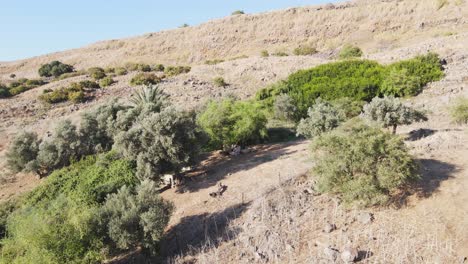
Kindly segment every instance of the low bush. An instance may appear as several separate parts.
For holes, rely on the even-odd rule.
[[[220,59],[216,59],[212,60],[206,60],[205,63],[207,65],[214,65],[224,62],[224,60]]]
[[[128,73],[126,68],[121,67],[117,67],[116,69],[115,67],[115,74],[119,76],[126,75]]]
[[[301,120],[297,128],[297,134],[303,136],[307,138],[313,138],[319,136],[324,133],[332,130],[336,128],[345,120],[345,116],[343,112],[335,107],[330,103],[322,100],[318,98],[315,103],[312,107],[308,109],[308,117]]]
[[[468,98],[462,97],[457,99],[451,108],[450,111],[453,121],[458,124],[468,124]]]
[[[86,80],[85,81],[81,81],[78,83],[73,83],[69,86],[79,90],[86,88],[93,89],[99,89],[100,87],[100,86],[96,81],[92,81]],[[77,85],[74,85],[75,84]]]
[[[198,120],[199,125],[207,134],[210,138],[210,147],[220,149],[228,149],[233,145],[238,145],[242,146],[257,143],[264,139],[267,135],[266,127],[267,119],[265,115],[258,105],[254,103],[246,101],[237,101],[229,98],[221,101],[213,101],[209,103],[204,111],[199,115]]]
[[[145,72],[150,72],[152,69],[150,65],[141,63],[137,65],[139,66],[137,67],[138,71]]]
[[[303,56],[316,54],[318,52],[316,48],[312,46],[308,45],[303,45],[305,46],[300,46],[294,49],[293,53],[297,56]]]
[[[108,76],[100,80],[99,85],[102,87],[106,87],[111,85],[115,83],[115,82],[112,77]]]
[[[269,57],[270,55],[268,51],[267,50],[263,50],[260,52],[260,56],[263,57]]]
[[[32,163],[34,163],[38,153],[40,141],[35,133],[27,132],[21,132],[17,134],[11,143],[6,155],[8,167],[14,172],[19,172],[23,170],[31,170],[33,167]]]
[[[76,103],[80,103],[85,101],[85,95],[83,91],[72,91],[68,93],[67,98],[70,101],[76,104]]]
[[[68,96],[70,91],[66,88],[59,88],[61,89],[57,89],[51,92],[45,93],[39,96],[39,99],[44,102],[52,104],[63,102],[67,101],[69,99]]]
[[[104,79],[102,78],[106,77],[106,74],[103,68],[97,67],[92,67],[94,68],[89,68],[88,71],[89,76],[94,79],[97,80]]]
[[[418,94],[422,90],[422,86],[420,84],[420,77],[416,76],[409,75],[407,69],[398,70],[392,69],[389,73],[384,79],[381,86],[381,92],[386,95],[399,97],[408,96],[413,96]]]
[[[39,68],[38,72],[41,77],[50,77],[52,76],[57,78],[63,74],[73,72],[74,70],[73,66],[57,61],[53,61],[51,62],[43,65]]]
[[[165,67],[164,66],[163,64],[155,64],[157,65],[153,65],[152,70],[155,71],[160,72],[164,72]]]
[[[190,66],[169,66],[165,68],[164,73],[168,76],[170,77],[175,76],[181,74],[190,72],[191,68]]]
[[[364,101],[352,100],[351,98],[347,97],[343,97],[330,102],[335,108],[335,109],[339,109],[344,115],[345,119],[347,120],[360,115],[366,102]]]
[[[134,86],[141,85],[150,85],[157,84],[161,82],[161,78],[156,75],[152,73],[140,73],[136,75],[130,80],[130,84]]]
[[[32,79],[21,78],[17,80],[12,82],[9,87],[0,84],[0,98],[5,98],[17,95],[24,92],[42,85],[46,84],[46,82],[42,80]]]
[[[394,135],[352,120],[340,128],[315,139],[312,144],[312,153],[315,164],[313,171],[317,181],[317,187],[320,192],[329,192],[339,194],[347,205],[353,205],[361,207],[385,204],[398,189],[418,178],[417,166],[407,149],[402,139]]]
[[[230,15],[240,15],[245,14],[245,12],[241,10],[237,10],[231,13],[233,14]]]
[[[348,44],[341,49],[339,53],[339,57],[340,59],[344,59],[357,58],[362,56],[363,54],[363,53],[359,47]]]
[[[270,55],[274,56],[281,57],[289,56],[289,54],[283,51],[278,51],[272,54]]]
[[[393,134],[397,133],[396,132],[397,126],[402,125],[408,125],[414,122],[425,121],[428,119],[423,112],[414,109],[410,107],[406,106],[397,98],[392,97],[388,97],[380,98],[376,97],[369,103],[364,106],[362,116],[365,119],[375,122],[385,128],[392,127]]]
[[[106,67],[104,70],[106,74],[112,73],[110,74],[115,73],[115,68],[113,67]]]
[[[68,78],[80,76],[88,74],[87,73],[87,72],[83,70],[78,71],[72,72],[62,74],[58,77],[54,79],[56,80],[63,80]]]
[[[109,196],[100,211],[99,221],[101,226],[105,228],[110,238],[116,246],[118,248],[126,250],[141,246],[151,255],[157,255],[159,247],[159,242],[163,236],[164,230],[168,223],[173,210],[173,205],[163,200],[159,197],[159,190],[157,185],[153,181],[145,180],[140,185],[135,188],[124,186],[116,193]]]
[[[4,86],[5,85],[0,84],[0,98],[7,98],[11,96],[10,89],[9,91],[8,87]]]
[[[217,77],[213,79],[213,81],[214,85],[220,87],[224,87],[228,85],[225,81],[224,78],[221,77]]]

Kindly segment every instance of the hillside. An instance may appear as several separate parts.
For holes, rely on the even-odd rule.
[[[399,127],[398,132],[419,164],[423,179],[410,191],[402,194],[396,206],[361,209],[347,209],[335,195],[315,193],[309,172],[315,163],[310,157],[310,139],[251,146],[252,152],[230,157],[214,152],[204,153],[199,169],[204,172],[193,177],[181,187],[163,191],[160,196],[174,203],[175,208],[162,241],[162,263],[331,263],[328,247],[341,250],[351,243],[359,249],[360,263],[466,263],[468,256],[468,131],[466,125],[453,124],[448,110],[459,97],[468,97],[468,0],[358,0],[344,3],[295,8],[259,14],[234,15],[195,26],[164,31],[126,39],[102,41],[85,47],[12,62],[0,62],[0,83],[12,83],[11,73],[17,77],[38,78],[37,70],[42,64],[57,60],[73,65],[78,71],[93,67],[123,66],[126,62],[172,65],[191,65],[190,72],[165,78],[159,85],[178,109],[197,109],[210,99],[234,95],[241,99],[250,99],[262,88],[286,78],[296,71],[336,61],[336,56],[345,43],[351,43],[361,47],[365,58],[386,64],[435,51],[446,62],[443,79],[428,84],[418,96],[404,99],[405,103],[427,111],[428,121]],[[127,102],[135,88],[128,83],[138,72],[130,72],[126,75],[114,77],[115,84],[95,92],[92,99],[81,103],[44,104],[37,98],[46,90],[55,90],[90,78],[86,74],[52,82],[0,101],[0,202],[31,190],[44,181],[29,173],[12,174],[7,170],[5,154],[14,136],[21,130],[34,131],[42,137],[51,132],[59,120],[70,119],[76,124],[82,113],[115,98]],[[142,263],[138,250],[112,260],[111,263]],[[306,44],[317,47],[318,53],[308,56],[292,56],[294,48]],[[220,198],[209,197],[221,182],[229,187]],[[273,53],[282,51],[291,55],[261,57],[262,49]],[[219,88],[213,81],[217,77],[223,77],[228,85]],[[337,226],[335,231],[324,232],[324,227],[331,223]],[[360,215],[373,214],[371,222],[362,221]],[[206,65],[205,60],[224,59],[215,65]]]

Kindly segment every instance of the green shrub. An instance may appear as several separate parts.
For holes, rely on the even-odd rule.
[[[140,73],[136,75],[130,80],[130,84],[134,86],[143,85],[148,85],[157,84],[162,80],[158,76],[152,73]]]
[[[13,79],[16,78],[16,74],[10,74],[9,77]]]
[[[170,77],[175,76],[181,74],[190,72],[191,68],[190,66],[169,66],[165,68],[164,73],[168,76]]]
[[[404,70],[408,76],[416,77],[419,79],[419,83],[421,87],[425,85],[430,82],[437,81],[441,79],[444,76],[443,69],[439,56],[435,53],[427,53],[429,54],[417,56],[411,59],[405,60],[391,64],[387,67],[390,72],[393,70],[399,71]]]
[[[214,65],[224,62],[224,60],[220,59],[216,59],[212,60],[206,60],[205,63],[207,65]]]
[[[9,89],[4,86],[0,86],[0,87],[3,91],[4,96],[3,98],[11,96],[17,95],[24,92],[42,85],[46,84],[47,83],[41,80],[36,80],[34,79],[32,80],[24,78],[21,78],[11,83]],[[2,98],[1,94],[0,98]]]
[[[298,56],[302,55],[303,56],[316,54],[318,52],[316,48],[312,46],[308,45],[303,45],[305,46],[300,46],[294,49],[293,54],[294,52],[294,55]]]
[[[266,50],[262,50],[260,54],[262,58],[263,57],[269,57],[270,55],[268,51]]]
[[[330,103],[322,100],[319,97],[313,107],[309,108],[308,113],[308,117],[301,120],[297,128],[297,134],[303,136],[307,138],[313,138],[319,136],[325,132],[331,131],[336,128],[345,120],[345,116],[343,112],[336,108]]]
[[[9,91],[12,96],[14,96],[24,92],[30,89],[30,87],[22,85],[21,85],[10,89]]]
[[[106,67],[104,70],[106,74],[111,73],[115,73],[115,68],[113,67]]]
[[[377,128],[367,126],[353,120],[350,124],[316,138],[312,144],[312,153],[315,164],[313,171],[317,181],[317,187],[320,192],[328,192],[340,194],[346,205],[367,206],[378,205],[386,203],[395,191],[412,181],[418,178],[417,168],[402,139],[389,133],[384,132]]]
[[[225,99],[219,102],[215,101],[210,102],[198,118],[198,122],[200,126],[207,134],[210,138],[210,145],[215,148],[227,149],[234,145],[239,145],[244,146],[250,144],[256,143],[265,138],[267,134],[266,129],[267,119],[259,106],[251,102],[236,101],[232,99]]]
[[[19,172],[26,169],[27,170],[32,168],[32,164],[35,160],[38,154],[40,141],[35,133],[27,132],[21,132],[16,135],[11,144],[6,154],[7,162],[9,168],[14,172]]]
[[[86,88],[95,89],[99,89],[100,87],[100,85],[95,81],[86,80],[84,81],[80,81],[76,87],[75,88],[79,90]],[[69,86],[73,87],[73,83]]]
[[[296,109],[295,105],[293,101],[290,96],[286,94],[282,94],[282,95],[277,96],[273,106],[274,116],[276,119],[284,121],[290,121],[295,119]]]
[[[7,87],[0,84],[0,98],[7,98],[11,96],[10,91]]]
[[[121,67],[117,67],[116,69],[115,67],[115,74],[119,76],[126,75],[128,73],[126,68]]]
[[[343,113],[346,120],[360,115],[363,109],[363,106],[367,103],[364,101],[357,101],[347,97],[343,97],[330,102],[335,108],[336,109],[338,109]]]
[[[58,77],[63,74],[73,72],[74,70],[73,66],[57,61],[53,61],[48,64],[43,65],[39,68],[38,72],[41,77],[49,77],[53,76],[57,78]]]
[[[245,14],[245,12],[241,10],[237,10],[231,13],[233,14],[230,15],[240,15]]]
[[[428,120],[424,113],[404,105],[398,98],[391,97],[387,97],[381,98],[376,97],[369,103],[364,106],[362,116],[365,119],[375,122],[385,128],[392,127],[393,134],[397,133],[396,132],[397,126],[406,124],[408,125],[414,122],[424,121]]]
[[[86,71],[81,70],[79,71],[73,72],[61,74],[60,76],[55,79],[56,80],[62,80],[73,77],[81,76],[86,74]]]
[[[106,77],[106,74],[103,68],[97,67],[92,67],[94,68],[89,68],[88,71],[89,76],[94,79],[97,80],[104,79],[102,78]]]
[[[185,23],[180,26],[178,27],[180,28],[184,28],[189,27],[189,24]]]
[[[68,100],[68,93],[69,93],[66,88],[60,88],[48,93],[43,94],[39,96],[39,99],[44,102],[48,103],[53,104],[66,101]]]
[[[139,111],[132,126],[128,130],[122,131],[115,137],[115,142],[114,146],[116,150],[129,160],[136,161],[137,167],[137,176],[141,179],[146,179],[159,180],[161,175],[168,172],[179,172],[181,168],[192,164],[199,152],[200,146],[199,134],[193,117],[181,112],[177,111],[171,107],[167,108],[163,108],[160,112],[148,111],[155,105],[151,103],[135,108],[135,111]]]
[[[69,92],[67,97],[68,99],[69,100],[74,103],[80,103],[85,101],[85,95],[83,91],[72,91],[74,92]]]
[[[409,75],[407,69],[398,70],[392,69],[384,79],[381,86],[381,92],[386,95],[399,97],[408,96],[413,96],[418,94],[422,90],[422,86],[420,84],[420,77],[416,76]]]
[[[149,85],[143,88],[142,88],[134,93],[129,101],[134,105],[139,107],[150,104],[152,105],[152,109],[156,112],[160,112],[162,109],[168,105],[168,95],[163,92],[158,86],[154,85]]]
[[[115,83],[115,82],[112,77],[108,76],[109,77],[106,77],[100,80],[99,86],[100,85],[102,87],[106,87],[111,85]]]
[[[150,65],[146,64],[144,64],[140,63],[139,65],[138,63],[138,71],[146,72],[150,72],[152,70]]]
[[[140,185],[135,188],[123,187],[115,194],[110,194],[100,211],[100,225],[106,229],[109,236],[118,249],[132,249],[141,246],[153,256],[158,253],[159,246],[159,242],[163,236],[166,227],[168,223],[173,210],[173,205],[163,200],[159,197],[159,193],[158,186],[153,181],[145,180]]]
[[[165,67],[164,66],[163,64],[155,64],[157,65],[153,65],[152,70],[155,71],[160,72],[164,72]]]
[[[450,110],[451,115],[454,122],[458,124],[467,124],[468,122],[468,98],[462,97],[457,99],[457,100],[453,105]]]
[[[224,87],[228,85],[225,81],[224,78],[221,77],[217,77],[213,79],[213,81],[214,85],[220,87]]]
[[[363,53],[359,47],[348,44],[341,49],[339,53],[339,57],[340,59],[344,59],[357,58],[362,56],[363,54]]]
[[[270,55],[274,56],[281,57],[289,56],[289,54],[283,51],[278,51],[272,54]]]
[[[11,198],[8,200],[1,203],[0,204],[0,241],[6,237],[7,233],[6,234],[7,229],[7,225],[8,217],[16,210],[20,207],[21,200],[22,199],[17,197],[15,198]]]

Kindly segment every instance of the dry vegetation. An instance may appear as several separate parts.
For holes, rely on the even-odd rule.
[[[361,0],[341,4],[291,9],[252,15],[235,15],[192,27],[187,27],[126,39],[105,41],[82,48],[15,62],[0,63],[0,82],[8,84],[13,73],[18,77],[37,78],[37,69],[41,65],[56,59],[72,65],[79,71],[94,67],[125,67],[120,62],[162,63],[166,65],[192,65],[191,71],[162,80],[160,86],[178,106],[193,109],[213,98],[234,95],[242,99],[252,97],[259,89],[285,78],[292,72],[332,61],[338,56],[340,47],[349,42],[363,49],[363,57],[387,64],[431,51],[439,53],[446,61],[445,77],[440,81],[429,84],[418,96],[404,101],[416,108],[427,110],[428,121],[399,127],[397,131],[421,165],[422,180],[412,190],[401,193],[390,207],[363,210],[349,209],[336,196],[316,194],[313,175],[308,173],[313,166],[309,151],[309,140],[252,147],[253,152],[235,157],[226,157],[215,152],[204,158],[196,173],[181,188],[164,191],[160,196],[174,203],[175,208],[162,244],[163,262],[175,263],[330,263],[334,248],[341,252],[349,244],[358,247],[360,262],[365,263],[463,263],[468,256],[468,133],[466,124],[452,122],[450,110],[459,97],[468,97],[468,2],[461,0],[383,1]],[[43,104],[37,98],[47,89],[55,90],[89,79],[85,74],[51,82],[8,99],[0,99],[0,198],[3,202],[19,193],[29,191],[42,181],[29,174],[10,175],[5,168],[5,153],[14,135],[21,129],[33,130],[42,137],[53,128],[58,120],[70,119],[76,123],[81,112],[117,97],[126,103],[135,89],[128,84],[139,72],[129,73],[112,77],[115,83],[105,88],[94,91],[90,100],[75,104],[68,102],[52,105]],[[304,43],[311,43],[319,52],[308,56],[266,56],[264,50],[271,54],[281,50],[290,54]],[[229,187],[222,197],[214,199],[208,196],[221,182]],[[116,264],[138,259],[137,251],[113,260]],[[374,220],[363,224],[359,219],[363,213],[372,213]],[[213,80],[221,76],[228,85],[216,85]],[[330,224],[335,225],[337,230],[324,232]],[[228,60],[245,54],[249,56]]]

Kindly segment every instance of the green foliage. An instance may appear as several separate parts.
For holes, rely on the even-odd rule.
[[[453,121],[458,124],[468,124],[468,98],[462,97],[458,98],[451,108],[450,111]]]
[[[32,206],[50,202],[63,195],[80,204],[87,205],[94,205],[104,203],[107,194],[114,193],[124,185],[133,186],[137,184],[137,179],[134,174],[135,171],[131,162],[121,159],[116,153],[111,152],[95,156],[89,156],[67,167],[55,171],[47,177],[45,181],[26,196],[24,203]]]
[[[353,101],[369,101],[376,96],[389,94],[412,95],[420,91],[420,88],[429,82],[439,80],[443,75],[440,61],[437,55],[430,53],[426,55],[384,66],[376,62],[367,60],[348,60],[325,64],[306,70],[301,70],[290,75],[286,80],[276,83],[257,92],[256,99],[260,101],[267,107],[272,107],[276,96],[287,93],[294,101],[297,109],[296,120],[306,116],[308,108],[314,104],[315,100],[319,97],[325,100],[332,101],[346,97]],[[415,85],[418,80],[419,84]]]
[[[22,198],[10,198],[10,199],[1,203],[0,204],[0,240],[6,237],[7,233],[6,234],[7,228],[7,221],[9,216],[16,210],[20,207],[21,199]]]
[[[411,59],[405,60],[391,64],[387,67],[390,72],[393,70],[400,71],[404,70],[408,76],[415,77],[419,79],[419,84],[421,87],[427,84],[427,83],[440,80],[444,75],[442,66],[440,60],[439,56],[435,53],[427,53],[429,54],[417,56]]]
[[[305,46],[300,46],[294,49],[293,53],[297,56],[301,55],[303,56],[316,54],[318,52],[316,48],[312,46],[308,45],[303,45]]]
[[[89,76],[94,79],[97,80],[104,79],[102,78],[106,77],[106,74],[103,68],[97,67],[91,67],[93,68],[89,68],[88,71]]]
[[[214,101],[210,102],[202,113],[198,116],[198,122],[201,128],[207,133],[210,138],[210,145],[215,148],[219,148],[226,149],[233,145],[239,145],[244,146],[250,144],[256,143],[265,138],[267,134],[266,129],[267,118],[259,106],[251,102],[243,101],[237,101],[229,98],[218,102]]]
[[[165,68],[164,73],[168,76],[170,77],[175,76],[181,74],[190,72],[191,68],[190,66],[169,66]]]
[[[138,65],[138,71],[146,72],[150,72],[152,70],[150,65],[141,63],[139,64]]]
[[[212,60],[206,60],[205,63],[207,65],[214,65],[224,62],[224,60],[220,59],[216,59]]]
[[[157,84],[162,80],[158,76],[152,73],[140,73],[136,75],[130,80],[130,84],[134,86],[141,85],[148,85]]]
[[[274,113],[274,117],[279,120],[286,121],[290,121],[295,119],[296,109],[296,107],[293,101],[289,95],[285,94],[280,94],[282,95],[277,96],[273,106]]]
[[[141,179],[147,179],[158,180],[163,173],[170,172],[179,172],[182,167],[193,164],[199,152],[200,136],[195,123],[194,117],[178,111],[171,107],[162,109],[159,113],[154,111],[154,104],[150,103],[134,109],[135,122],[128,130],[122,131],[115,137],[115,149],[125,157],[130,160],[136,161],[137,167],[137,176]]]
[[[9,77],[13,79],[16,78],[16,74],[10,74]]]
[[[336,109],[338,109],[343,113],[346,120],[350,119],[357,116],[362,112],[363,108],[363,106],[367,103],[364,101],[357,101],[347,97],[343,97],[330,102],[335,108]]]
[[[0,98],[7,98],[11,96],[9,89],[5,86],[1,84],[0,85]]]
[[[180,26],[178,27],[180,28],[184,28],[189,27],[189,24],[185,23]]]
[[[348,44],[341,49],[339,53],[339,57],[340,59],[344,59],[357,58],[362,56],[363,54],[363,53],[359,47]]]
[[[233,14],[230,15],[240,15],[245,14],[245,12],[241,10],[237,10],[231,13]]]
[[[108,76],[100,80],[99,85],[102,87],[106,87],[111,85],[115,83],[115,82],[112,77]]]
[[[165,67],[164,66],[163,64],[155,64],[157,65],[153,65],[152,70],[155,71],[160,72],[164,72]]]
[[[122,67],[119,67],[115,68],[115,74],[119,76],[126,75],[128,73],[126,68]]]
[[[100,87],[100,86],[97,82],[88,80],[84,80],[86,81],[81,81],[78,83],[71,83],[70,86],[73,89],[78,91],[86,88],[95,89],[99,89]]]
[[[57,89],[51,92],[45,93],[39,96],[39,99],[44,102],[52,104],[63,102],[68,100],[69,98],[68,96],[70,91],[66,88],[59,88],[61,89]]]
[[[85,95],[83,91],[73,91],[68,93],[67,99],[74,103],[80,103],[85,101]]]
[[[58,77],[54,79],[57,81],[58,80],[62,80],[73,77],[81,76],[86,74],[86,71],[81,70],[79,71],[71,72],[62,74]]]
[[[360,122],[352,121],[340,128],[315,139],[312,144],[312,153],[315,164],[313,172],[317,180],[318,191],[340,194],[347,205],[355,205],[360,207],[384,204],[388,201],[392,194],[401,187],[418,178],[417,168],[402,139],[389,133],[384,132],[377,128],[366,126]]]
[[[35,161],[39,148],[40,141],[35,133],[27,132],[20,132],[13,140],[6,154],[7,162],[9,168],[14,172],[19,172],[23,170],[32,168],[32,163]]]
[[[262,50],[260,54],[261,57],[269,57],[270,55],[268,51],[266,50]]]
[[[164,93],[162,89],[155,85],[149,85],[143,88],[142,88],[134,93],[129,101],[136,106],[143,106],[147,104],[152,104],[154,111],[159,112],[168,105],[168,101],[169,97],[168,95]]]
[[[414,122],[424,121],[428,120],[424,113],[404,105],[398,98],[391,97],[387,97],[381,98],[376,97],[369,103],[364,106],[362,116],[363,118],[377,123],[385,128],[389,127],[393,127],[393,132],[395,135],[397,126],[406,124],[410,124]]]
[[[100,88],[99,84],[95,82],[86,80],[88,81],[75,82],[71,83],[69,87],[65,88],[62,88],[54,90],[49,90],[38,97],[40,100],[44,102],[53,104],[62,102],[69,101],[76,103],[84,102],[86,99],[85,88],[94,89]]]
[[[17,95],[24,92],[42,85],[46,84],[47,83],[41,80],[32,79],[32,80],[24,78],[21,78],[17,80],[12,82],[9,87],[0,84],[0,98],[5,98]]]
[[[297,128],[297,134],[303,136],[307,138],[313,138],[319,136],[324,133],[332,130],[338,127],[345,119],[345,114],[330,103],[322,100],[318,98],[315,103],[313,107],[309,108],[308,113],[308,117],[301,120]]]
[[[217,77],[213,79],[213,81],[214,85],[220,87],[224,87],[228,85],[225,81],[224,78],[221,77]]]
[[[63,74],[73,72],[74,70],[73,66],[57,61],[53,61],[48,64],[44,64],[39,68],[38,72],[41,77],[50,77],[52,76],[56,78]]]
[[[159,191],[155,182],[145,180],[140,185],[135,188],[123,187],[116,193],[109,196],[100,211],[100,223],[107,231],[111,239],[119,249],[130,249],[141,245],[145,249],[152,255],[156,255],[158,251],[158,245],[160,240],[169,221],[173,208],[172,204],[163,200],[159,196]]]

